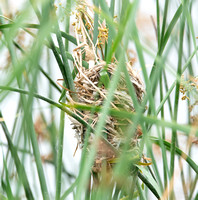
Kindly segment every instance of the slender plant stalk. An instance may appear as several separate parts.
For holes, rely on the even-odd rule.
[[[62,110],[61,112],[60,119],[60,128],[58,138],[58,148],[57,163],[57,167],[56,184],[56,195],[55,199],[58,200],[60,199],[61,187],[61,179],[62,165],[62,161],[63,147],[64,131],[64,126],[65,114]]]
[[[5,122],[3,121],[0,122],[5,134],[8,144],[13,160],[14,160],[18,175],[23,184],[25,192],[27,199],[34,199],[31,189],[29,185],[29,183],[24,167],[21,163],[17,153],[17,151],[14,146],[11,139],[8,129]],[[3,118],[3,116],[0,110],[0,118],[4,119]]]
[[[182,70],[182,61],[183,43],[184,25],[185,25],[184,20],[184,15],[182,15],[180,30],[180,36],[179,51],[178,64],[177,75],[180,76],[181,76]],[[171,176],[173,176],[175,163],[174,164],[175,158],[175,149],[177,134],[176,136],[177,132],[175,131],[173,131],[172,134],[172,138],[171,155],[170,168],[170,172]],[[175,98],[174,111],[174,115],[173,117],[174,121],[177,121],[178,106],[179,100],[179,93],[180,83],[178,82],[176,83]]]

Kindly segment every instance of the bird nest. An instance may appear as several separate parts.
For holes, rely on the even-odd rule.
[[[105,37],[109,36],[103,33],[108,34],[108,30],[105,25],[105,23],[101,24],[99,23],[99,31],[103,30],[103,32],[99,32],[99,36],[94,46],[93,41],[93,21],[87,11],[87,5],[81,4],[76,13],[76,22],[73,23],[78,45],[73,51],[74,65],[77,70],[77,72],[74,83],[75,83],[75,95],[68,94],[68,98],[71,104],[75,104],[77,103],[94,106],[102,106],[107,96],[108,90],[103,81],[101,81],[102,72],[105,72],[110,81],[117,67],[117,62],[115,58],[113,58],[113,62],[109,64],[105,64],[103,57],[103,49],[101,41],[105,42]],[[125,119],[121,119],[117,117],[109,115],[106,120],[106,124],[103,130],[103,135],[114,148],[119,151],[125,139],[126,134],[125,134],[127,127],[132,124],[132,121]],[[126,84],[124,73],[121,71],[119,82],[117,88],[114,93],[113,100],[111,103],[112,108],[117,110],[121,109],[130,112],[135,112],[134,106]],[[94,164],[92,168],[93,172],[100,172],[103,161],[107,161],[116,157],[116,154],[103,139],[100,139],[98,146]],[[142,101],[144,90],[143,84],[137,72],[132,67],[129,60],[126,66],[131,82],[134,86],[137,98],[140,102]],[[93,112],[72,108],[74,113],[80,117],[94,129],[100,116],[100,112]],[[84,143],[87,128],[76,120],[71,119],[72,125],[76,132],[76,136],[78,140],[78,144],[81,148]],[[136,145],[137,138],[140,133],[139,128],[131,140],[131,149]],[[89,69],[84,68],[82,64],[82,60],[88,61]],[[89,143],[91,143],[95,133],[91,133],[89,137]],[[107,167],[111,167],[110,163]],[[90,11],[93,8],[89,7]],[[89,144],[88,149],[89,151]]]

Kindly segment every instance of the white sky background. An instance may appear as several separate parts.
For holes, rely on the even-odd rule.
[[[156,50],[156,39],[154,29],[150,18],[151,14],[155,19],[155,0],[141,0],[139,9],[138,14],[138,18],[141,22],[141,26],[138,26],[140,32],[143,39],[145,43],[147,42],[149,50],[150,49]],[[80,157],[80,149],[77,152],[74,158],[73,156],[76,146],[76,140],[74,136],[74,132],[71,128],[69,119],[66,117],[65,133],[64,138],[64,146],[63,159],[67,170],[72,173],[77,175]],[[16,113],[16,109],[19,95],[18,94],[10,93],[9,98],[6,98],[6,101],[0,103],[0,110],[1,108],[6,122],[10,131],[12,130],[13,123],[16,116],[12,113]],[[186,111],[186,101],[181,101],[180,104],[178,118],[179,123],[186,123],[187,118]],[[12,10],[16,11],[22,7],[25,0],[9,0],[9,10]],[[47,176],[47,181],[50,193],[55,193],[54,185],[53,184],[55,181],[55,177]],[[177,199],[183,199],[183,192],[178,191],[183,190],[180,183],[180,180],[177,180],[176,184],[178,185],[177,190]],[[147,69],[149,72],[154,61],[149,56],[145,55]],[[42,87],[40,93],[44,96],[49,91],[44,91],[43,88],[47,88],[48,81],[41,79],[41,83]],[[54,81],[62,77],[60,72],[57,67],[53,68],[58,70],[53,72],[53,77]],[[168,60],[172,63],[178,62],[173,51],[169,56]],[[45,154],[50,150],[47,144],[41,146],[41,154]],[[3,132],[0,127],[0,142],[7,142]],[[47,174],[54,174],[53,169],[49,164],[44,167],[47,169]],[[0,148],[0,173],[3,167],[2,152],[3,148]],[[48,112],[48,108],[46,103],[42,102],[40,106]],[[1,51],[0,60],[0,68],[1,66],[5,55]],[[39,114],[39,109],[38,105],[35,105],[35,117]],[[0,71],[0,83],[2,83],[1,80],[5,78],[4,72]],[[174,76],[171,76],[171,72],[168,81],[171,85],[174,80]],[[168,17],[170,20],[172,17],[171,13],[175,13],[175,8],[170,8],[171,11]],[[195,149],[193,149],[194,153],[192,157],[195,162],[198,163],[198,159],[195,155]],[[196,5],[193,11],[193,15],[197,18],[196,14],[196,10],[197,6]],[[6,0],[0,0],[0,8],[4,4]],[[44,63],[46,63],[46,55],[42,58]],[[183,142],[187,139],[183,136],[180,142]],[[159,99],[156,99],[156,106],[159,105]],[[31,168],[27,168],[30,174],[32,174]],[[195,35],[198,36],[198,30],[195,30]],[[137,61],[136,65],[137,69],[139,67],[139,63]],[[59,119],[59,111],[57,111],[57,119]],[[56,96],[58,102],[59,96],[58,92]],[[179,1],[175,1],[175,5],[177,6]],[[162,170],[162,161],[159,165]],[[36,174],[35,166],[33,166],[35,173]],[[34,180],[32,180],[32,184],[35,184]],[[165,116],[168,118],[170,116]],[[172,66],[176,66],[175,64]],[[37,182],[38,180],[36,176]],[[70,198],[72,199],[72,195]]]

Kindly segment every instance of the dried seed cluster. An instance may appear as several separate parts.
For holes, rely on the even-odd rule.
[[[196,77],[190,76],[186,81],[183,74],[181,77],[180,88],[180,92],[181,92],[183,96],[181,98],[182,100],[186,100],[186,98],[189,102],[189,108],[188,108],[190,115],[191,123],[192,125],[197,127],[198,125],[198,114],[197,110],[198,100],[198,77]],[[195,137],[192,143],[193,143],[197,144],[198,139]]]

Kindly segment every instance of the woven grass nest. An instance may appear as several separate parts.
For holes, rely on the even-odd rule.
[[[81,5],[79,9],[77,7],[76,22],[74,23],[76,36],[78,44],[78,47],[73,50],[74,65],[78,72],[75,79],[75,83],[76,95],[75,99],[69,94],[68,98],[71,104],[79,103],[87,105],[102,106],[104,101],[106,98],[108,91],[104,84],[101,81],[101,73],[105,66],[110,81],[115,71],[118,63],[114,57],[113,62],[107,65],[104,60],[102,55],[98,50],[102,50],[101,41],[105,42],[103,36],[98,37],[97,43],[93,46],[93,31],[92,27],[93,19],[90,19],[90,15],[86,15],[87,5]],[[104,127],[103,134],[109,143],[119,152],[125,137],[125,131],[132,122],[126,119],[122,120],[112,116],[108,116],[106,122],[106,126]],[[120,78],[116,91],[114,93],[114,97],[111,103],[112,108],[117,110],[121,109],[130,112],[135,112],[134,106],[128,91],[125,80],[125,76],[122,72]],[[95,159],[92,169],[93,172],[100,172],[102,168],[102,164],[105,160],[107,164],[107,168],[111,168],[113,166],[107,161],[116,157],[115,153],[103,139],[100,138]],[[129,62],[126,64],[130,79],[136,91],[137,98],[141,103],[144,93],[144,87],[138,73],[134,70]],[[84,111],[73,108],[71,109],[94,129],[101,114],[97,112]],[[78,144],[81,148],[84,143],[86,128],[80,123],[73,119],[70,120],[76,132],[76,136],[78,140]],[[137,130],[133,138],[131,138],[131,148],[136,147],[137,138],[141,131]],[[83,55],[85,61],[89,62],[89,68],[87,69],[82,66]],[[99,24],[99,30],[103,29],[107,33],[106,28],[104,24]],[[90,133],[89,143],[91,143],[94,137],[94,133]],[[88,152],[89,150],[89,144],[88,146]]]
[[[100,73],[103,68],[105,64],[104,62],[88,69],[82,68],[81,69],[76,77],[75,81],[75,85],[78,99],[78,103],[89,105],[101,106],[106,98],[108,92],[104,85],[100,85]],[[125,131],[132,122],[125,119],[121,120],[117,118],[112,116],[108,116],[103,134],[107,139],[111,145],[115,147],[118,151],[121,145],[125,138]],[[131,112],[135,112],[131,98],[128,93],[128,90],[126,85],[125,80],[124,74],[121,74],[120,80],[117,89],[114,94],[114,99],[111,104],[113,108],[118,109],[122,109]],[[107,144],[102,140],[100,139],[95,160],[92,170],[95,172],[100,172],[103,161],[110,160],[116,157],[115,152],[111,150]],[[141,101],[144,93],[143,85],[137,73],[136,74],[130,65],[127,69],[130,76],[131,81],[134,86],[138,100]],[[81,111],[74,109],[73,111],[89,124],[91,120],[91,126],[94,128],[96,125],[100,115],[98,112],[93,113],[89,111]],[[78,139],[78,143],[82,148],[84,141],[86,129],[83,125],[73,119],[72,121],[73,128],[76,130],[76,136]],[[108,65],[108,72],[111,78],[116,68],[116,63],[112,63]],[[133,149],[135,145],[136,147],[136,142],[139,135],[139,129],[131,140],[131,146]],[[94,136],[93,133],[90,137],[90,144]],[[75,103],[73,99],[71,100]]]

